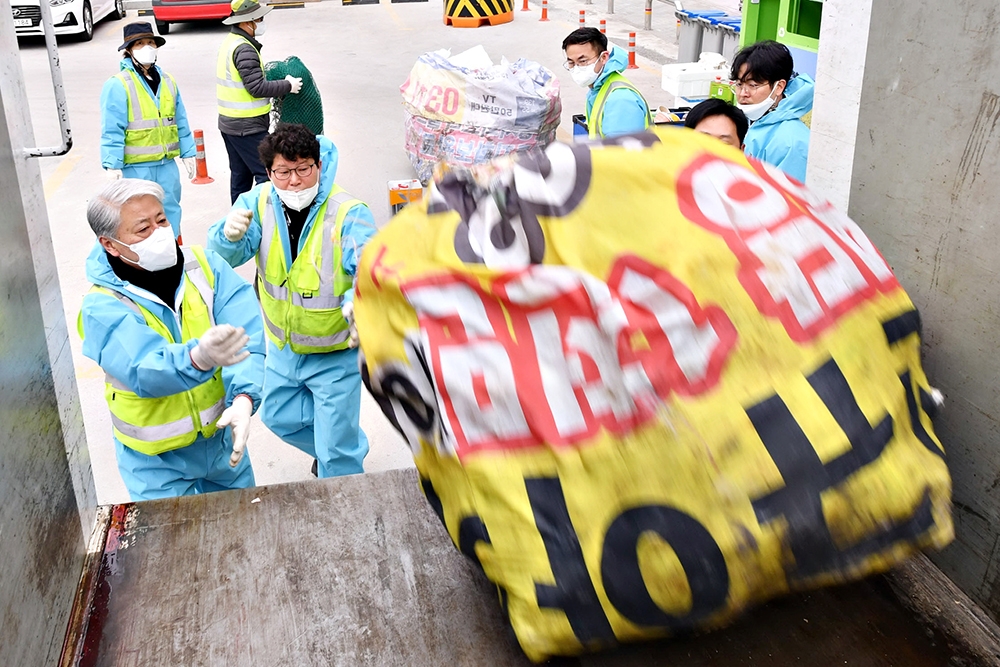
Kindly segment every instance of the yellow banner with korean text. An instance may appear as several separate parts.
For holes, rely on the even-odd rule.
[[[374,237],[363,254],[357,281],[356,308],[365,383],[388,417],[410,442],[425,493],[455,543],[498,586],[502,603],[525,654],[536,661],[690,629],[718,628],[749,606],[790,591],[845,581],[887,569],[920,548],[941,548],[951,540],[950,481],[944,451],[931,425],[932,391],[920,365],[920,317],[886,262],[855,223],[775,168],[754,162],[710,137],[671,128],[596,144],[561,144],[438,180],[424,201],[406,208]]]

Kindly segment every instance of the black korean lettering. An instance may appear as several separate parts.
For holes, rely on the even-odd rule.
[[[536,583],[536,595],[539,607],[560,610],[564,612],[577,638],[583,645],[591,648],[614,641],[614,634],[598,597],[570,517],[559,478],[528,478],[525,482],[528,497],[538,529],[546,549],[555,585]]]
[[[463,518],[460,523],[459,528],[459,550],[475,563],[480,570],[484,570],[475,549],[476,544],[481,543],[492,545],[487,528],[479,516],[472,515]]]
[[[433,485],[432,481],[428,478],[421,476],[420,481],[421,487],[428,502],[446,530],[447,526],[444,515],[442,503]]]
[[[911,373],[907,371],[899,376],[900,381],[904,388],[911,424],[915,435],[925,448],[945,460],[947,455],[934,441],[923,425],[921,418],[921,409],[933,419],[938,409],[930,395],[923,387],[915,387]],[[883,328],[888,344],[892,346],[900,343],[911,335],[922,336],[922,326],[919,312],[915,309],[906,312],[894,318],[883,323]]]
[[[724,556],[719,546],[705,527],[691,516],[674,508],[658,505],[650,505],[627,510],[617,517],[609,528],[604,541],[601,566],[603,584],[609,600],[622,615],[637,625],[677,630],[689,628],[724,605],[729,595],[729,576]],[[688,614],[682,617],[674,616],[662,610],[649,594],[640,569],[637,548],[638,539],[646,532],[656,534],[671,546],[684,569],[692,595],[692,607]]]
[[[752,501],[758,520],[763,524],[782,519],[787,523],[789,544],[795,560],[795,567],[789,574],[790,581],[803,580],[822,573],[846,569],[871,554],[897,541],[915,539],[933,525],[930,498],[927,492],[911,517],[901,523],[888,525],[880,532],[867,537],[859,543],[841,550],[834,542],[823,514],[822,492],[839,485],[879,457],[895,433],[892,417],[887,415],[872,427],[858,405],[846,379],[834,360],[830,360],[808,378],[809,383],[834,417],[852,445],[850,450],[826,463],[822,461],[781,398],[775,395],[748,409],[747,413],[760,438],[782,476],[785,486]]]

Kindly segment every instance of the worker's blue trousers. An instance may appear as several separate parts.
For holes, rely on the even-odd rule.
[[[282,440],[297,447],[317,459],[318,477],[323,478],[363,472],[363,461],[369,449],[368,439],[359,426],[361,389],[357,350],[346,350],[322,354],[297,354],[288,347],[280,349],[269,340],[265,366],[263,393],[262,421]]]
[[[150,456],[131,449],[115,439],[118,468],[133,501],[172,497],[255,486],[255,481],[248,450],[236,468],[230,467],[229,462],[232,452],[231,429],[223,428],[210,438],[199,438],[191,445],[154,456]]]

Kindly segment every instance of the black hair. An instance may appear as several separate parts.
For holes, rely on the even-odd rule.
[[[592,27],[579,28],[570,33],[562,42],[562,48],[564,52],[569,45],[592,44],[597,50],[599,54],[607,51],[608,43],[607,37],[597,29]]]
[[[734,58],[731,70],[731,79],[754,82],[772,84],[780,80],[790,81],[794,72],[794,64],[792,55],[786,46],[775,41],[765,40],[746,47],[738,52]],[[747,68],[741,80],[738,75],[744,64]]]
[[[320,160],[320,147],[319,142],[315,134],[303,125],[279,123],[274,132],[265,137],[259,145],[258,151],[261,161],[269,171],[276,156],[280,156],[287,160],[292,161],[311,157],[318,164]]]
[[[689,111],[684,122],[685,127],[693,129],[706,118],[719,115],[728,117],[735,125],[740,145],[742,145],[749,128],[749,122],[743,111],[722,99],[710,98],[698,104]]]

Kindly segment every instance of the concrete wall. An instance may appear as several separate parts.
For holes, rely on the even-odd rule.
[[[23,148],[34,143],[12,22],[0,21],[0,302],[0,665],[51,665],[57,662],[82,562],[83,532],[89,533],[93,520],[94,495],[62,307],[38,165],[24,157]],[[9,0],[0,0],[0,16],[11,16]]]
[[[885,255],[924,316],[925,366],[930,380],[947,394],[947,406],[935,426],[948,452],[953,476],[957,540],[933,560],[964,590],[1000,620],[1000,302],[998,274],[1000,257],[1000,5],[994,0],[967,0],[947,5],[931,0],[835,0],[826,2],[824,17],[809,177],[812,186],[836,199],[842,194],[849,178],[849,211]],[[850,50],[865,49],[861,70]],[[870,10],[870,24],[852,27]],[[866,42],[858,43],[858,35],[867,33]]]

